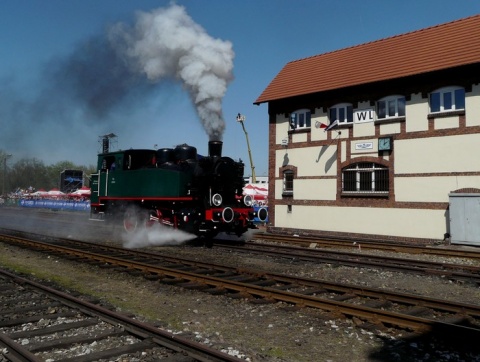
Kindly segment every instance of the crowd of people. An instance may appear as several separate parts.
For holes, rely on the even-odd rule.
[[[0,198],[0,205],[11,204],[17,204],[19,200],[23,199],[34,200],[43,200],[47,199],[51,200],[78,201],[76,202],[87,201],[90,199],[90,188],[86,187],[82,187],[76,190],[72,190],[71,192],[63,192],[58,189],[54,189],[47,191],[42,189],[38,190],[31,186],[27,188],[17,188],[13,191],[7,194],[3,194]]]

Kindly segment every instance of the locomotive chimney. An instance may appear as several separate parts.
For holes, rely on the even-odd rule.
[[[222,141],[209,141],[208,148],[209,146],[209,156],[212,157],[221,157],[222,153],[222,149],[223,143]]]
[[[104,136],[103,140],[102,138],[102,152],[104,153],[108,153],[109,151],[109,140],[107,136]]]
[[[101,136],[102,153],[106,153],[110,152],[110,146],[113,139],[117,137],[114,133],[112,133]]]

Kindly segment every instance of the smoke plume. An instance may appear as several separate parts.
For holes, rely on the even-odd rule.
[[[131,28],[119,23],[111,29],[109,33],[110,43],[119,45],[119,58],[127,60],[133,71],[145,75],[151,82],[157,82],[166,78],[173,78],[181,81],[189,93],[204,127],[211,140],[221,140],[223,131],[225,127],[222,111],[222,99],[225,94],[228,84],[233,78],[232,72],[234,55],[231,43],[210,37],[203,28],[194,22],[186,13],[184,7],[173,5],[168,8],[162,8],[149,13],[138,12],[136,24]]]
[[[90,39],[84,43],[67,59],[61,64],[54,64],[52,73],[57,88],[66,88],[71,92],[70,96],[84,104],[92,116],[104,117],[121,102],[130,102],[143,96],[145,92],[152,91],[159,82],[169,80],[180,81],[189,94],[199,117],[210,140],[221,140],[225,126],[222,110],[222,99],[226,92],[228,83],[234,78],[232,74],[234,53],[230,42],[212,38],[202,27],[194,22],[183,7],[176,5],[158,9],[151,12],[137,12],[135,23],[131,26],[123,23],[115,24],[108,29],[105,37]]]
[[[222,101],[228,85],[233,79],[233,62],[234,54],[231,42],[213,38],[188,15],[184,7],[175,5],[146,12],[138,12],[132,23],[119,23],[109,26],[104,32],[78,43],[69,55],[50,60],[42,70],[39,80],[40,87],[33,85],[26,92],[15,87],[12,79],[2,79],[0,86],[0,124],[3,130],[0,136],[2,146],[18,156],[22,154],[39,155],[48,154],[48,147],[55,143],[55,149],[59,156],[63,154],[71,156],[71,149],[80,149],[86,141],[91,139],[94,128],[121,131],[117,115],[123,115],[133,111],[147,99],[160,94],[173,82],[179,82],[188,93],[200,120],[210,140],[222,140],[225,125],[222,109]],[[68,142],[57,142],[69,138],[73,133],[76,137]]]

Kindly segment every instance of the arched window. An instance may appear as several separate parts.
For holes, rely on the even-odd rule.
[[[445,112],[457,110],[465,110],[465,92],[464,88],[460,87],[451,87],[447,87],[441,88],[433,92],[429,95],[430,111],[432,113]]]
[[[389,171],[387,167],[371,162],[359,162],[345,167],[342,171],[342,193],[346,194],[350,193],[381,194],[388,194],[389,190]]]
[[[290,118],[290,127],[292,130],[310,128],[311,126],[311,114],[310,110],[306,109],[302,109],[291,113]]]
[[[329,118],[330,124],[331,124],[337,120],[339,125],[353,123],[353,108],[352,104],[346,103],[342,103],[334,106],[329,109]]]
[[[377,119],[381,119],[397,117],[405,117],[405,96],[393,95],[395,96],[391,96],[385,97],[377,101]]]

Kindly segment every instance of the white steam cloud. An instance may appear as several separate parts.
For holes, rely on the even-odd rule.
[[[122,235],[123,243],[123,247],[131,249],[153,246],[180,245],[196,238],[196,235],[188,233],[178,229],[176,229],[158,224],[155,224],[150,227],[140,228],[136,232]]]
[[[148,13],[139,11],[134,27],[129,27],[123,24],[118,24],[111,28],[108,39],[114,44],[120,45],[119,52],[120,57],[127,60],[133,71],[145,75],[149,81],[156,82],[166,78],[171,78],[181,81],[184,86],[189,93],[198,115],[208,135],[211,140],[221,140],[225,125],[222,110],[222,100],[226,92],[228,83],[233,79],[233,63],[234,53],[230,42],[212,38],[200,25],[196,24],[181,6],[173,5],[167,8],[161,8]]]

